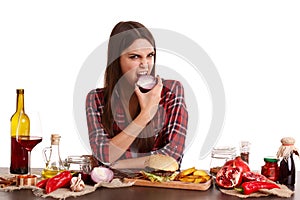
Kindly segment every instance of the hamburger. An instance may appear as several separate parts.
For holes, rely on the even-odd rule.
[[[151,181],[152,182],[162,182],[171,181],[175,179],[179,172],[178,173],[179,166],[176,160],[172,157],[165,155],[159,154],[155,154],[157,155],[151,155],[145,162],[145,170],[139,172],[141,173],[143,178]]]

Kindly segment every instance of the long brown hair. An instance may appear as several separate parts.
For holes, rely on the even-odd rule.
[[[115,87],[119,87],[117,83],[121,78],[123,74],[122,73],[120,65],[120,57],[123,51],[129,47],[136,39],[146,39],[153,47],[156,53],[156,48],[154,39],[150,31],[143,25],[137,22],[131,21],[127,21],[125,22],[119,22],[113,29],[111,33],[108,45],[107,60],[107,65],[105,73],[104,82],[104,96],[105,100],[104,111],[102,119],[104,128],[111,138],[118,134],[113,132],[113,127],[114,119],[112,111],[112,99],[116,98],[114,93]],[[141,138],[137,138],[132,145],[137,151],[142,153],[149,152],[153,144],[153,137],[145,137]],[[155,73],[155,66],[156,54],[154,54],[154,64],[151,73],[153,76]],[[136,117],[140,111],[138,104],[137,112],[130,117]],[[131,94],[135,96],[135,93]],[[123,109],[129,109],[128,107]],[[144,129],[143,131],[148,131]]]

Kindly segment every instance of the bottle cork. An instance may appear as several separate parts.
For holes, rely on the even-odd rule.
[[[61,136],[58,134],[52,134],[51,137],[51,144],[54,145],[59,145],[60,140]]]

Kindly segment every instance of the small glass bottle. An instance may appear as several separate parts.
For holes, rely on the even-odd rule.
[[[243,161],[244,161],[249,164],[249,160],[250,146],[250,142],[248,141],[241,141],[240,144],[240,155]]]
[[[270,157],[266,157],[264,158],[265,164],[261,169],[261,174],[268,178],[269,179],[275,182],[278,180],[279,174],[278,159],[276,158]]]
[[[211,154],[210,172],[211,175],[215,176],[217,173],[225,163],[226,162],[235,158],[236,156],[236,148],[234,147],[230,147],[224,146],[226,147],[214,147]]]
[[[24,107],[24,89],[17,89],[16,92],[17,92],[16,111],[13,115],[10,120],[11,126],[11,154],[10,173],[15,174],[27,174],[28,172],[28,152],[22,145],[17,142],[16,136],[19,135],[25,136],[29,136],[30,128],[30,120],[28,116],[26,115]]]
[[[60,155],[59,147],[60,137],[58,134],[52,134],[51,137],[51,146],[49,147],[44,148],[43,152],[45,163],[46,161],[46,167],[43,169],[42,173],[42,177],[45,178],[50,178],[54,176],[65,169],[64,163],[62,161]],[[47,152],[49,152],[49,156],[47,156]]]

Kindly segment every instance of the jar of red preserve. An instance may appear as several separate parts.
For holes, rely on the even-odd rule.
[[[278,180],[279,174],[278,160],[277,158],[267,157],[265,159],[264,157],[265,164],[263,167],[262,165],[261,174],[265,176],[269,179],[275,182]]]

